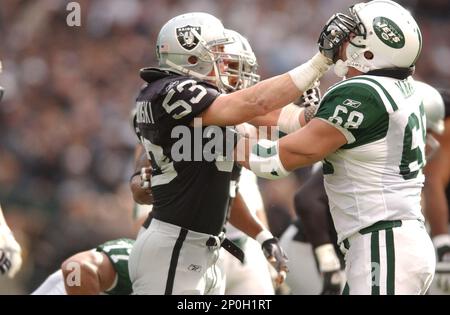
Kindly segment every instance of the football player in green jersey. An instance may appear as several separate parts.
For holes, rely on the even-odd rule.
[[[335,61],[335,72],[347,79],[330,88],[324,96],[314,119],[302,129],[275,142],[262,140],[246,153],[246,161],[242,163],[261,177],[276,179],[287,175],[291,170],[323,160],[324,164],[325,185],[333,219],[338,235],[338,240],[345,254],[347,286],[345,292],[351,294],[424,294],[432,281],[436,262],[433,245],[425,229],[421,206],[421,193],[424,181],[422,170],[425,163],[425,115],[420,93],[415,89],[412,74],[422,46],[421,32],[416,22],[409,12],[395,2],[384,0],[375,0],[367,3],[359,3],[351,7],[349,15],[337,14],[330,19],[323,31],[319,40],[321,51]]]

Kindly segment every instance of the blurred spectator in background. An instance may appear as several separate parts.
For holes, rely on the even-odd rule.
[[[157,64],[153,48],[158,30],[171,17],[189,11],[203,11],[219,16],[226,26],[237,30],[249,38],[260,63],[260,73],[263,79],[283,72],[302,62],[317,50],[315,41],[331,12],[346,10],[355,0],[330,1],[322,0],[230,0],[226,1],[148,0],[80,0],[82,27],[69,27],[66,23],[66,0],[8,0],[0,4],[0,55],[4,63],[4,72],[0,81],[6,92],[0,111],[0,196],[8,221],[23,248],[24,267],[14,282],[0,282],[0,293],[28,293],[49,274],[59,266],[63,259],[80,250],[84,250],[109,239],[131,236],[131,194],[128,190],[128,179],[132,172],[133,152],[136,141],[129,124],[129,113],[141,81],[137,72],[145,65]],[[400,1],[413,11],[423,31],[424,43],[423,53],[416,69],[421,79],[433,85],[450,89],[450,39],[444,35],[450,33],[450,3],[445,0]],[[301,180],[294,177],[281,182],[263,182],[262,191],[268,214],[275,235],[280,235],[293,214],[291,199]],[[338,79],[331,71],[322,81],[323,90]]]

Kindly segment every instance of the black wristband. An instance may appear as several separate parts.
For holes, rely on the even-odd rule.
[[[141,175],[141,171],[136,171],[136,172],[132,174],[129,180],[131,183],[133,179],[133,178],[138,175]]]

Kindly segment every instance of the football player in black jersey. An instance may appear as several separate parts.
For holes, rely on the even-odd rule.
[[[227,215],[230,199],[230,181],[234,161],[220,157],[220,152],[215,152],[215,160],[203,155],[211,138],[220,137],[215,141],[227,143],[234,140],[234,134],[222,127],[236,125],[279,109],[297,99],[329,68],[330,60],[319,53],[306,63],[288,73],[259,83],[251,87],[229,94],[222,93],[233,88],[228,79],[226,54],[223,47],[233,41],[227,37],[222,23],[213,16],[203,13],[189,13],[174,18],[165,24],[160,32],[157,43],[158,69],[150,68],[141,71],[141,76],[147,83],[138,96],[136,121],[141,140],[152,166],[152,190],[154,202],[153,217],[146,231],[139,235],[130,256],[129,268],[135,294],[197,294],[220,293],[222,289],[218,283],[218,270],[215,264],[223,241],[222,230]],[[260,230],[254,236],[269,253],[278,247],[271,233],[266,230]],[[180,140],[187,141],[189,145],[180,145]],[[287,123],[279,113],[281,124]],[[289,124],[300,124],[298,120]]]

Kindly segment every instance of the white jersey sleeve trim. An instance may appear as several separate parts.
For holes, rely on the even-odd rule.
[[[347,144],[351,144],[355,142],[356,140],[352,133],[346,129],[340,126],[336,125],[331,122],[327,120],[322,118],[316,117],[318,119],[334,127],[340,131],[343,134],[347,141]]]

